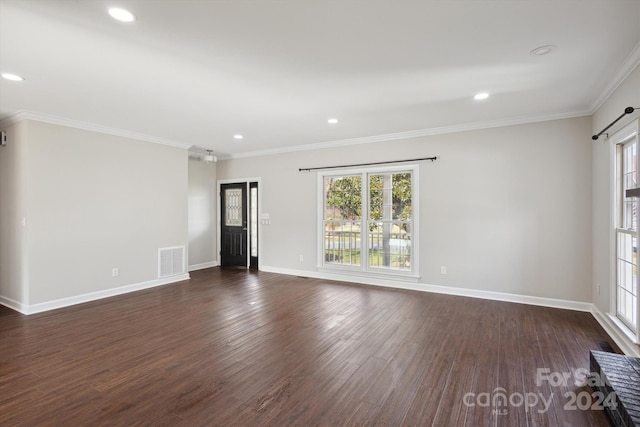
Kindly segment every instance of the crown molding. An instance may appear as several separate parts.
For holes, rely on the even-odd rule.
[[[590,110],[590,114],[594,114],[606,101],[626,78],[631,74],[636,67],[640,65],[640,41],[625,59],[617,71],[612,77],[600,96],[595,100]]]
[[[31,120],[89,131],[95,132],[147,142],[168,146],[175,147],[188,150],[193,145],[180,142],[114,128],[68,119],[46,114],[30,111],[22,110],[0,121],[0,127],[5,127],[26,120]]]
[[[522,116],[498,120],[479,122],[409,131],[332,141],[285,147],[273,149],[268,149],[228,155],[220,156],[220,160],[236,159],[281,154],[295,152],[339,147],[413,138],[494,128],[540,122],[557,120],[588,116],[592,114],[590,111],[583,110],[581,111],[566,112],[554,114],[535,116]]]

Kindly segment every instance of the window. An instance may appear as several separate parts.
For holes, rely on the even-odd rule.
[[[250,252],[250,257],[258,257],[258,189],[256,183],[251,183],[250,194]]]
[[[633,332],[638,335],[638,310],[639,305],[638,296],[638,198],[626,197],[626,190],[638,188],[638,143],[636,126],[636,131],[629,133],[626,128],[616,135],[620,140],[616,145],[616,205],[615,226],[616,248],[615,270],[616,274],[615,311],[617,318]]]
[[[408,276],[416,275],[417,246],[413,237],[416,232],[415,219],[417,203],[417,193],[415,183],[417,179],[417,166],[408,167],[402,168],[381,168],[370,170],[346,171],[340,174],[320,174],[321,199],[320,250],[322,257],[320,266],[336,270]]]

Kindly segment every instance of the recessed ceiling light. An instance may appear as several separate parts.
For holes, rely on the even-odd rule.
[[[475,100],[483,100],[488,98],[489,97],[489,93],[485,92],[480,92],[482,93],[477,93],[474,97]]]
[[[12,81],[24,81],[24,78],[18,75],[10,73],[2,73],[1,76],[6,79]]]
[[[557,47],[554,45],[544,45],[546,46],[541,46],[534,49],[528,53],[532,56],[542,56],[550,53]]]
[[[239,134],[235,134],[234,137],[234,139],[239,140],[243,139],[243,135]]]
[[[130,12],[124,9],[118,8],[112,8],[108,10],[108,13],[115,19],[122,22],[132,22],[136,19],[134,15]]]
[[[328,123],[331,124],[336,124],[338,123],[338,119],[336,118],[330,118],[329,120],[328,118]]]

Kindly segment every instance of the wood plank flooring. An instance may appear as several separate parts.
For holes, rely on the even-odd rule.
[[[550,373],[570,373],[589,366],[589,349],[598,349],[597,342],[610,339],[590,314],[586,313],[485,300],[349,284],[266,273],[216,268],[192,272],[192,280],[26,317],[0,306],[0,426],[62,425],[66,426],[135,425],[181,426],[248,425],[283,426],[392,425],[427,426],[607,426],[609,421],[603,411],[571,409],[565,393],[592,393],[588,387],[574,384],[574,377],[562,384],[539,380],[537,370],[547,368]]]

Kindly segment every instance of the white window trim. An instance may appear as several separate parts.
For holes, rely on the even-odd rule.
[[[621,320],[617,317],[617,293],[618,289],[617,278],[617,231],[619,210],[618,203],[618,188],[617,184],[618,178],[618,172],[617,145],[630,138],[635,134],[636,138],[640,138],[640,119],[637,119],[632,122],[614,134],[609,139],[609,164],[614,166],[610,168],[610,236],[609,257],[611,265],[610,269],[609,311],[608,315],[612,322],[622,333],[628,337],[636,344],[640,344],[640,319],[637,319],[638,326],[637,331],[633,331]],[[640,141],[638,148],[640,149]]]
[[[419,281],[419,263],[420,253],[419,246],[420,236],[419,232],[420,206],[419,196],[420,192],[419,185],[419,164],[403,164],[401,165],[372,167],[368,168],[346,168],[337,170],[319,171],[317,175],[317,246],[318,250],[317,267],[319,272],[369,278],[389,279],[415,283]],[[375,173],[388,173],[392,172],[411,172],[412,176],[412,243],[411,271],[389,270],[383,268],[366,270],[364,266],[336,265],[326,266],[324,257],[324,178],[330,176],[365,175]],[[364,178],[362,187],[363,197],[368,190],[368,180]],[[366,222],[368,215],[368,207],[363,206],[362,221]]]

